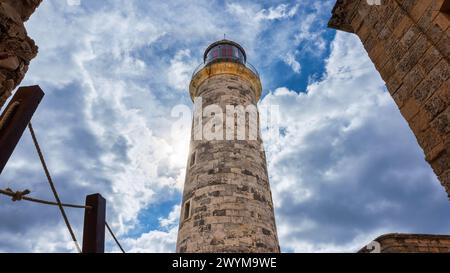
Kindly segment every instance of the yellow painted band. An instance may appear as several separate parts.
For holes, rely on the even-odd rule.
[[[242,78],[250,83],[255,93],[256,100],[258,101],[260,98],[262,90],[261,82],[258,76],[243,64],[232,62],[220,62],[209,64],[204,67],[194,75],[190,83],[189,90],[192,100],[196,97],[199,86],[205,81],[209,78],[216,75],[221,75],[225,74],[234,75]]]

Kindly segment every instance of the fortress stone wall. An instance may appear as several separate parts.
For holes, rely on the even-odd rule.
[[[430,164],[444,187],[450,196],[450,65],[449,61],[450,53],[450,0],[386,0],[380,1],[381,5],[376,5],[377,1],[357,0],[337,0],[329,26],[341,30],[354,33],[358,35],[369,55],[385,82],[389,91],[404,117],[409,124],[425,154],[425,158]]]
[[[363,247],[359,252],[362,253],[366,253],[374,251],[378,251],[381,253],[450,253],[450,236],[446,235],[436,235],[414,234],[401,234],[396,233],[392,234],[388,234],[381,236],[374,240],[375,242],[379,243],[379,250],[375,249],[373,242],[370,246]]]
[[[450,0],[383,0],[379,1],[363,0],[337,0],[329,26],[336,29],[356,34],[361,40],[371,59],[384,80],[388,90],[416,137],[419,145],[423,148],[425,158],[429,163],[450,197],[450,65],[449,61],[450,53]],[[378,243],[380,247],[379,252],[414,252],[431,253],[450,252],[450,236],[444,235],[398,234],[387,234],[378,238],[368,246],[364,247],[360,252],[367,252]]]
[[[0,0],[0,109],[2,108],[6,100],[11,96],[13,91],[22,81],[28,69],[31,60],[37,56],[38,48],[34,42],[27,34],[24,24],[43,0]]]

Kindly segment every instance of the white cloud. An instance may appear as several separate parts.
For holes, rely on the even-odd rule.
[[[227,32],[227,36],[234,37],[239,36],[239,42],[243,44],[252,58],[250,61],[257,60],[257,65],[266,66],[278,61],[289,61],[295,69],[294,74],[300,67],[293,60],[292,56],[288,56],[286,52],[294,52],[299,48],[302,50],[297,55],[297,60],[304,55],[321,56],[325,51],[327,43],[323,37],[326,30],[322,27],[326,24],[333,1],[307,1],[300,4],[281,4],[265,7],[261,4],[250,2],[229,2],[225,5],[230,16],[229,20],[236,20],[240,26],[231,32]],[[267,83],[275,79],[270,79],[270,74],[266,74],[262,70],[261,72]]]
[[[441,221],[434,212],[447,207],[445,196],[431,169],[425,161],[414,137],[390,96],[357,37],[349,34],[338,33],[332,44],[332,52],[327,61],[326,73],[322,79],[309,85],[306,93],[298,93],[283,87],[276,89],[261,100],[261,106],[278,105],[281,112],[279,127],[284,128],[285,134],[276,139],[265,134],[270,178],[276,210],[276,215],[281,245],[285,251],[306,252],[348,252],[357,250],[384,232],[421,232],[427,226],[422,217],[429,217],[436,221]],[[423,204],[428,197],[440,195],[439,202],[427,205],[430,211],[424,210]],[[422,219],[413,219],[420,211]],[[414,169],[414,175],[409,174]]]
[[[159,221],[161,230],[153,230],[149,232],[141,234],[138,238],[134,239],[129,238],[125,239],[125,243],[130,250],[129,252],[155,253],[156,252],[174,252],[176,247],[175,245],[176,243],[178,228],[178,223],[180,212],[180,206],[176,204],[172,209],[167,218],[160,218]]]
[[[295,59],[295,55],[291,53],[287,53],[284,59],[284,61],[285,63],[290,66],[295,73],[300,74],[301,72],[301,64]]]
[[[181,206],[179,205],[175,205],[172,210],[169,214],[167,218],[161,218],[159,219],[160,225],[161,227],[165,227],[176,226],[178,223],[179,218],[180,214],[180,210]]]
[[[176,53],[174,57],[170,62],[170,66],[167,73],[168,83],[169,81],[170,86],[180,91],[188,92],[188,88],[191,77],[193,72],[195,68],[199,65],[200,61],[191,58],[191,54],[189,49],[183,49],[185,50],[180,50]]]
[[[127,247],[130,253],[171,253],[175,252],[175,247],[178,229],[178,227],[174,227],[167,232],[165,231],[153,230],[148,233],[142,234],[139,238],[135,239],[125,239],[124,243]]]
[[[177,202],[180,198],[189,144],[189,127],[185,126],[171,134],[175,119],[170,116],[172,107],[180,103],[191,104],[187,89],[190,74],[197,63],[201,62],[202,51],[208,43],[221,38],[223,32],[246,47],[250,61],[261,67],[262,80],[278,86],[277,73],[269,72],[272,66],[293,52],[289,62],[294,71],[301,72],[300,54],[322,52],[326,47],[322,28],[316,27],[326,21],[333,1],[309,1],[309,13],[295,4],[284,4],[265,7],[258,3],[227,2],[225,9],[217,9],[218,3],[207,1],[191,2],[110,1],[99,3],[87,0],[79,7],[69,7],[62,0],[45,0],[27,24],[30,35],[40,47],[40,55],[33,61],[24,84],[40,84],[47,94],[33,121],[62,199],[67,202],[82,204],[85,194],[101,192],[108,199],[108,221],[129,252],[173,252],[175,247],[179,206],[175,204],[168,216],[158,219],[159,227],[148,230],[139,214],[148,207]],[[266,143],[282,248],[293,251],[319,251],[325,249],[344,249],[359,244],[381,230],[380,225],[394,218],[388,211],[404,214],[397,215],[399,231],[415,218],[405,212],[405,201],[413,196],[422,207],[415,210],[424,218],[427,208],[437,210],[443,206],[424,198],[444,193],[421,157],[414,139],[388,94],[382,92],[383,85],[357,39],[340,33],[334,42],[324,78],[309,85],[307,95],[280,87],[263,99],[262,104],[279,104],[283,110],[282,125],[287,133],[279,140]],[[9,221],[0,221],[0,227],[1,251],[37,251],[60,252],[73,251],[73,246],[57,212],[52,208],[45,209],[0,199],[0,215]],[[25,134],[2,176],[2,183],[13,188],[30,188],[34,197],[52,198],[29,137]],[[83,211],[71,210],[69,216],[80,240]],[[436,229],[434,217],[421,226],[423,230]],[[397,194],[398,200],[386,195],[371,197],[386,192],[375,185]],[[368,215],[369,220],[351,209],[351,204]],[[367,227],[366,221],[380,223],[373,227]],[[140,234],[131,238],[129,232],[139,230]],[[388,215],[382,219],[370,220],[383,214]],[[348,198],[350,209],[342,200]],[[423,185],[434,185],[433,191]],[[306,49],[297,54],[297,47]],[[381,176],[376,170],[385,170]]]
[[[302,17],[302,22],[299,26],[300,30],[295,34],[294,39],[294,44],[298,45],[302,45],[302,49],[309,54],[320,55],[323,53],[326,48],[326,42],[323,36],[325,29],[321,28],[318,29],[314,28],[315,25],[319,19],[320,14],[316,13],[312,13],[306,15]]]
[[[292,6],[285,4],[281,4],[274,6],[272,6],[266,9],[254,4],[233,2],[231,3],[227,3],[227,8],[230,13],[240,16],[244,16],[251,20],[255,22],[268,21],[282,19],[288,19],[296,15],[299,8],[298,4]]]
[[[278,5],[273,7],[269,7],[269,9],[263,9],[258,12],[255,18],[258,20],[269,20],[284,19],[292,17],[296,14],[299,8],[299,4],[294,5],[290,7],[286,4],[280,4]]]
[[[173,199],[180,193],[184,180],[184,170],[187,156],[189,129],[170,137],[171,124],[175,121],[170,115],[171,107],[183,101],[179,96],[167,96],[164,92],[173,92],[170,78],[161,85],[154,72],[174,68],[178,83],[175,87],[185,84],[187,71],[192,69],[172,62],[173,67],[162,59],[149,59],[144,56],[166,32],[162,28],[154,28],[155,23],[150,17],[142,18],[136,3],[112,1],[93,15],[80,8],[69,13],[65,12],[65,4],[59,1],[45,1],[29,23],[29,31],[40,46],[41,53],[34,63],[24,84],[38,82],[47,93],[48,103],[34,119],[35,127],[40,138],[63,200],[70,200],[74,203],[83,203],[85,194],[99,191],[108,201],[108,220],[117,234],[121,237],[138,225],[139,212],[151,204]],[[4,176],[16,180],[19,176],[19,170],[37,174],[41,173],[38,163],[24,167],[21,163],[32,151],[28,142],[19,150]],[[36,250],[48,247],[48,251],[69,251],[60,244],[58,249],[41,240],[37,240]],[[36,180],[30,187],[35,194],[47,191],[47,185]],[[78,214],[70,218],[78,231],[81,227],[82,215]],[[189,51],[180,51],[173,59],[181,63]],[[61,27],[50,29],[47,18]],[[22,244],[16,249],[26,251],[32,249]],[[33,219],[30,227],[43,220]],[[155,86],[166,89],[155,90]]]

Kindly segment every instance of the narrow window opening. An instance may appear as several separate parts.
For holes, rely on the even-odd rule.
[[[194,164],[195,166],[196,160],[196,152],[194,152],[191,156],[190,163],[191,168]]]
[[[188,219],[189,217],[190,219],[190,210],[191,204],[190,200],[186,202],[184,208],[184,220]]]

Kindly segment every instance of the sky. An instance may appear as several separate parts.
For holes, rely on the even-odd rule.
[[[212,42],[226,37],[241,44],[247,52],[248,59],[259,71],[264,89],[259,107],[276,105],[280,108],[279,137],[271,138],[263,131],[280,245],[283,252],[355,252],[381,234],[396,232],[444,234],[450,229],[450,205],[445,192],[428,164],[415,138],[386,89],[385,85],[356,36],[326,28],[335,0],[257,1],[52,0],[45,0],[26,25],[29,34],[39,46],[39,55],[33,61],[22,85],[40,85],[46,94],[33,119],[33,124],[61,198],[64,202],[82,204],[86,195],[99,192],[107,199],[107,219],[127,252],[174,252],[189,143],[190,131],[188,120],[180,121],[175,110],[179,106],[192,107],[188,87],[192,72],[201,63],[203,51]],[[76,252],[57,208],[0,198],[0,252]],[[29,135],[26,131],[0,179],[1,187],[17,190],[31,189],[31,196],[49,200],[53,198]],[[82,237],[83,210],[66,209],[79,241]],[[107,252],[119,251],[107,234]]]

